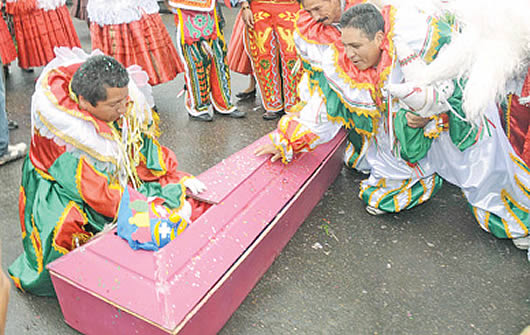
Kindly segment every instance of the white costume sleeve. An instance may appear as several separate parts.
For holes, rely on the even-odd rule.
[[[309,76],[305,72],[299,85],[299,93],[301,100],[299,113],[294,112],[286,115],[279,121],[277,131],[271,135],[272,143],[279,149],[282,154],[282,161],[286,163],[292,160],[294,153],[311,151],[320,144],[325,143],[333,139],[340,129],[341,124],[330,121],[328,117],[325,98],[318,89],[311,90],[309,84]]]

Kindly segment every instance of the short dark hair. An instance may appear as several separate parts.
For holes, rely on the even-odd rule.
[[[342,29],[347,28],[353,28],[361,30],[365,34],[368,39],[373,40],[377,32],[381,31],[384,32],[384,27],[385,23],[382,15],[378,9],[372,4],[365,3],[356,5],[347,10],[341,17],[340,23]]]
[[[122,88],[128,85],[129,81],[129,76],[127,71],[117,60],[110,56],[104,55],[97,55],[89,58],[82,64],[74,74],[71,83],[71,89],[78,97],[81,96],[95,107],[99,102],[107,99],[107,94],[106,89],[110,87],[115,88]]]

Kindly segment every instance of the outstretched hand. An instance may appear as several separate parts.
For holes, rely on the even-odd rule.
[[[281,153],[279,149],[275,146],[274,145],[269,143],[270,144],[265,144],[257,148],[254,152],[256,156],[260,156],[265,155],[272,154],[271,161],[272,162],[274,162],[281,158]]]

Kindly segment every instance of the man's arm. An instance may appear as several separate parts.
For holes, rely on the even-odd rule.
[[[327,107],[323,96],[316,89],[312,96],[303,96],[304,101],[292,108],[290,113],[282,117],[278,123],[277,130],[270,135],[272,143],[259,147],[255,152],[256,155],[263,155],[272,154],[271,161],[276,161],[281,157],[283,162],[287,163],[291,161],[295,153],[312,151],[319,145],[327,142],[334,138],[342,126],[339,123],[333,122],[328,118]]]

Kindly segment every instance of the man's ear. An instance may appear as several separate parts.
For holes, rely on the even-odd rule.
[[[80,94],[78,97],[79,105],[79,107],[83,110],[87,111],[92,107],[93,107],[91,103],[82,96]]]
[[[385,35],[383,31],[379,31],[375,34],[374,38],[374,42],[375,41],[378,48],[381,48],[382,45],[385,37]]]

